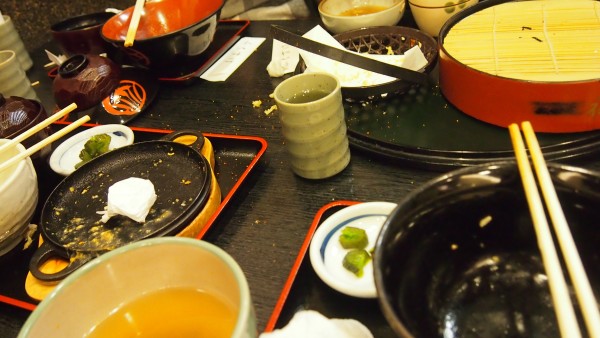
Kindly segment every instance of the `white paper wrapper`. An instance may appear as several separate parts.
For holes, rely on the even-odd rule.
[[[376,85],[386,83],[396,79],[389,76],[376,73],[343,63],[285,44],[274,39],[272,59],[267,68],[270,76],[277,77],[293,72],[296,68],[298,63],[298,56],[301,56],[307,66],[305,72],[326,72],[335,76],[340,80],[342,87],[355,87]],[[360,55],[393,65],[417,71],[421,69],[427,64],[427,60],[418,46],[415,46],[403,55],[380,55],[376,54],[360,53]],[[347,50],[332,36],[324,29],[318,25],[302,36],[308,39],[343,50]]]
[[[311,310],[303,310],[296,313],[290,321],[284,328],[278,329],[268,333],[262,333],[258,338],[333,338],[373,338],[372,333],[363,324],[356,320],[352,319],[329,319],[318,312]]]

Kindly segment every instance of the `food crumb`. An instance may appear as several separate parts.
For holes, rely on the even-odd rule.
[[[261,107],[262,103],[262,101],[260,100],[255,100],[251,102],[253,103],[252,104],[253,108],[257,108]]]
[[[488,215],[484,217],[479,221],[479,227],[482,228],[486,226],[492,221],[492,216],[490,215]]]
[[[451,250],[453,250],[453,251],[458,249],[458,245],[456,244],[451,244]]]
[[[73,187],[69,187],[69,191],[72,192],[76,191],[75,190],[75,188]]]
[[[386,48],[387,52],[387,55],[394,55],[394,52],[391,46],[387,46]]]
[[[191,184],[191,180],[187,180],[183,179],[181,181],[182,184],[187,185]]]
[[[268,115],[272,113],[273,111],[278,109],[277,105],[272,105],[272,106],[264,111],[265,115]]]

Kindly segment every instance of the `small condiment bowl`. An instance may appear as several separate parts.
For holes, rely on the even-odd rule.
[[[394,26],[400,21],[405,11],[405,0],[366,0],[362,1],[344,0],[324,0],[319,3],[318,10],[322,21],[326,29],[336,34],[356,29],[378,26]]]
[[[103,134],[108,134],[111,138],[109,147],[109,151],[121,147],[134,143],[134,134],[130,127],[119,124],[109,124],[107,125],[102,125],[87,129],[72,136],[61,143],[52,153],[50,157],[49,163],[52,170],[61,175],[66,176],[75,171],[75,165],[81,161],[79,156],[84,147],[85,143],[93,136]]]
[[[388,216],[396,206],[396,203],[384,202],[366,202],[347,207],[328,217],[317,229],[312,238],[309,250],[310,261],[317,275],[330,287],[346,295],[361,298],[377,298],[376,290],[374,282],[372,262],[364,266],[363,277],[358,277],[343,267],[343,259],[348,250],[343,248],[338,239],[343,229],[349,226],[364,229],[367,235],[369,242],[365,250],[370,252],[373,248],[380,230]]]
[[[411,13],[419,29],[429,34],[434,37],[438,36],[442,26],[453,15],[473,5],[477,4],[479,0],[457,0],[453,1],[441,0],[408,0]]]

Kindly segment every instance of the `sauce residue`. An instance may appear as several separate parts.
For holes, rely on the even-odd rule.
[[[342,16],[357,16],[362,15],[371,14],[385,10],[388,8],[384,6],[372,5],[363,5],[365,6],[361,6],[350,9],[339,14]]]

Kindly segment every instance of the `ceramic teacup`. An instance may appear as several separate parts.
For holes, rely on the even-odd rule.
[[[11,50],[15,52],[18,61],[22,69],[26,71],[30,69],[34,65],[17,30],[16,29],[12,20],[8,15],[2,15],[3,20],[0,24],[0,50]]]
[[[30,81],[18,60],[15,51],[9,50],[0,50],[0,91],[5,97],[14,96],[35,100],[39,100],[36,93],[32,87]]]
[[[161,237],[139,241],[116,249],[100,256],[66,278],[37,306],[22,328],[19,337],[99,337],[103,336],[118,337],[142,336],[149,331],[153,336],[186,337],[234,337],[239,338],[256,337],[257,333],[254,311],[247,282],[241,269],[231,256],[213,244],[196,239],[177,237]]]
[[[305,73],[288,78],[277,86],[274,95],[278,108],[282,128],[282,132],[291,161],[291,169],[299,176],[311,179],[323,179],[339,173],[347,166],[350,160],[350,155],[346,124],[342,102],[341,87],[339,80],[330,74],[322,73]]]

